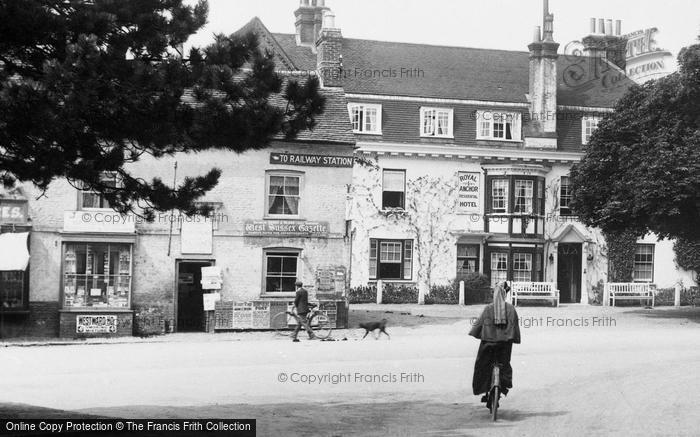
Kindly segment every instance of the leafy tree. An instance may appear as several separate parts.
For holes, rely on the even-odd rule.
[[[690,271],[694,273],[694,279],[697,284],[700,273],[700,241],[696,240],[689,240],[681,238],[674,242],[674,251],[676,255],[676,262],[682,269]]]
[[[696,240],[700,238],[700,43],[683,49],[678,56],[679,71],[664,78],[631,88],[617,104],[614,111],[602,120],[587,146],[584,158],[572,169],[573,195],[572,208],[587,225],[596,226],[609,233],[628,231],[641,235],[647,232],[654,232],[662,237],[683,237]]]
[[[189,214],[207,211],[194,202],[217,184],[221,171],[215,168],[204,175],[186,179],[174,189],[155,176],[149,181],[130,174],[129,165],[147,154],[157,158],[179,153],[218,149],[240,152],[267,147],[277,135],[292,139],[300,130],[313,128],[325,104],[316,79],[288,83],[275,72],[271,53],[261,53],[255,35],[216,35],[213,43],[204,49],[193,48],[185,57],[180,51],[183,43],[206,23],[208,4],[203,0],[191,7],[180,0],[0,0],[0,177],[5,186],[28,181],[44,191],[54,179],[65,177],[71,184],[99,191],[119,212],[135,212],[152,219],[154,210],[179,209]],[[100,176],[106,172],[117,174],[120,184],[117,188]]]

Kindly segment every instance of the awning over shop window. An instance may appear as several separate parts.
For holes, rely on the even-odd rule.
[[[0,234],[0,271],[26,270],[30,256],[27,248],[28,232],[21,233],[6,233]]]

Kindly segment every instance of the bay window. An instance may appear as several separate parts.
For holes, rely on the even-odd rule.
[[[508,252],[495,252],[491,254],[490,264],[491,280],[491,286],[494,287],[498,284],[503,282],[507,280],[508,276]]]

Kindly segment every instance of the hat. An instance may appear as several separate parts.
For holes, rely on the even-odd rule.
[[[295,286],[302,286],[303,284],[303,282],[299,280],[298,279],[295,283]]]

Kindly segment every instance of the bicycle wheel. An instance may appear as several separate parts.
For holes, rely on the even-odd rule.
[[[273,317],[271,321],[271,326],[275,331],[277,335],[287,337],[291,335],[293,331],[288,325],[288,318],[289,316],[287,312],[280,312]]]
[[[317,338],[322,339],[327,339],[330,335],[332,330],[332,326],[330,321],[327,316],[322,314],[318,314],[313,318],[311,328]]]
[[[495,421],[497,420],[497,413],[500,395],[500,389],[498,386],[494,386],[491,395],[491,410],[492,420]]]

